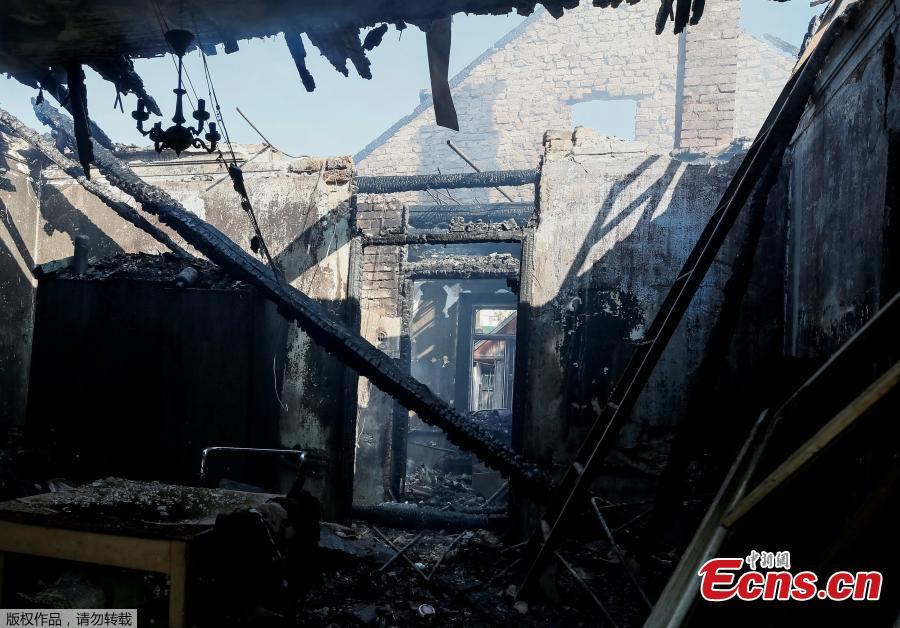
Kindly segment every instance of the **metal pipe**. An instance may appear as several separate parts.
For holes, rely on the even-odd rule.
[[[448,139],[446,142],[448,146],[476,172],[482,172],[465,154]],[[497,186],[495,189],[509,201],[513,203],[513,199]]]

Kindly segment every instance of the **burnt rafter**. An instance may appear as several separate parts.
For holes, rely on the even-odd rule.
[[[402,371],[396,362],[352,330],[307,295],[276,278],[268,267],[249,254],[217,229],[186,210],[174,199],[162,190],[146,183],[110,152],[95,144],[95,165],[109,183],[135,199],[143,210],[156,216],[189,244],[235,277],[253,285],[276,304],[286,318],[298,324],[305,333],[344,363],[419,416],[422,420],[445,431],[450,441],[480,457],[485,463],[517,481],[522,488],[538,499],[546,498],[551,484],[549,475],[495,439],[482,427],[461,416],[423,384]],[[72,122],[46,103],[34,107],[39,119],[72,142],[73,129]]]
[[[23,72],[12,75],[14,78],[24,85],[38,89],[49,94],[72,115],[72,108],[68,88],[62,83],[65,79],[65,71],[61,68],[50,68],[39,77],[35,74],[30,72]],[[91,133],[91,137],[101,145],[107,148],[112,148],[114,144],[112,140],[97,126],[89,120]]]
[[[74,123],[74,137],[78,156],[86,178],[90,180],[90,165],[93,160],[93,145],[91,141],[90,122],[88,113],[87,92],[84,73],[81,64],[75,61],[66,64],[67,81],[69,88],[69,100]]]
[[[316,86],[315,81],[307,66],[306,60],[307,54],[304,44],[300,35],[291,31],[286,31],[284,34],[285,42],[294,61],[302,82],[306,91],[310,92],[314,91]]]
[[[359,76],[365,79],[372,79],[370,63],[360,40],[359,29],[350,27],[336,30],[328,29],[307,29],[306,33],[311,43],[313,43],[336,70],[345,76],[349,76],[349,71],[347,65],[348,60],[353,64]]]

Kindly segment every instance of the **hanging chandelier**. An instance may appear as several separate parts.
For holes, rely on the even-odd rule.
[[[183,126],[186,120],[183,114],[183,98],[187,93],[183,86],[183,58],[194,39],[194,35],[186,30],[176,29],[165,32],[165,39],[178,59],[178,87],[173,91],[176,95],[176,109],[172,120],[175,124],[164,130],[161,122],[157,122],[148,132],[143,126],[150,116],[143,99],[138,99],[137,108],[131,115],[136,120],[138,131],[153,141],[156,152],[160,153],[165,149],[173,149],[177,155],[189,147],[201,148],[210,153],[214,152],[221,137],[214,122],[208,122],[208,131],[203,137],[206,141],[200,138],[205,125],[211,116],[205,107],[205,100],[197,98],[197,108],[193,113],[193,117],[197,122],[196,128]]]

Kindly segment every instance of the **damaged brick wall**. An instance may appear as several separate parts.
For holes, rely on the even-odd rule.
[[[18,139],[0,132],[0,440],[8,426],[24,422],[34,313],[34,292],[35,282],[32,272],[36,251],[37,228],[39,212],[34,180],[29,164],[28,145]]]
[[[679,68],[679,37],[657,37],[652,30],[657,6],[644,2],[612,11],[596,11],[586,2],[556,20],[544,12],[537,12],[454,78],[451,85],[462,129],[457,133],[436,127],[429,96],[424,95],[422,104],[354,157],[361,174],[401,174],[468,171],[468,166],[444,144],[449,138],[483,169],[534,168],[542,154],[541,138],[545,130],[572,128],[571,104],[594,99],[636,99],[635,138],[666,152],[674,146]],[[685,85],[686,102],[682,132],[685,147],[727,144],[736,135],[754,135],[787,76],[793,60],[784,52],[752,38],[739,28],[740,6],[738,0],[710,3],[700,24],[688,28]],[[514,190],[516,200],[528,200],[526,191]],[[491,200],[504,200],[494,191],[485,191]],[[734,104],[759,102],[759,108]],[[430,202],[421,193],[417,202]],[[761,64],[767,71],[755,71]]]

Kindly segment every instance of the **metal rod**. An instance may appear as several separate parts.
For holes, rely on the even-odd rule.
[[[393,549],[414,569],[417,574],[423,578],[426,582],[430,581],[429,577],[407,556],[405,554],[401,554],[401,550],[382,532],[376,526],[370,526],[370,529],[385,543]]]
[[[240,165],[243,166],[251,162],[268,150],[274,148],[269,145],[266,145],[259,151]],[[205,190],[206,193],[225,180],[230,178],[230,174],[226,174],[221,177],[215,181],[209,186]]]
[[[236,110],[260,137],[269,148],[290,158],[295,159],[300,158],[297,156],[289,154],[283,151],[271,143],[240,109],[238,106]]]
[[[554,554],[560,562],[566,569],[580,587],[590,598],[600,610],[612,626],[616,627],[617,625],[603,604],[572,566],[565,560],[559,552],[554,550]]]
[[[614,536],[597,504],[598,497],[593,497],[591,501],[592,506],[607,536],[612,547],[624,570],[632,581],[649,609],[652,609],[653,606],[636,576],[629,567],[619,546],[616,542]]]
[[[408,445],[409,444],[425,448],[427,448],[443,452],[454,454],[459,454],[461,451],[426,444],[413,441],[409,441]]]
[[[429,573],[429,579],[433,578],[435,573],[439,567],[442,563],[445,557],[462,538],[466,533],[465,531],[460,533],[456,536],[448,547],[444,550],[432,569]]]
[[[482,172],[465,154],[448,139],[446,142],[448,146],[476,172]],[[510,202],[514,200],[499,187],[493,187]]]
[[[379,568],[378,572],[383,572],[398,558],[405,555],[405,553],[415,545],[423,536],[425,532],[421,532],[409,542],[401,548]]]
[[[483,506],[486,506],[493,502],[501,493],[509,487],[509,482],[507,479],[497,490],[497,491],[488,498]]]

